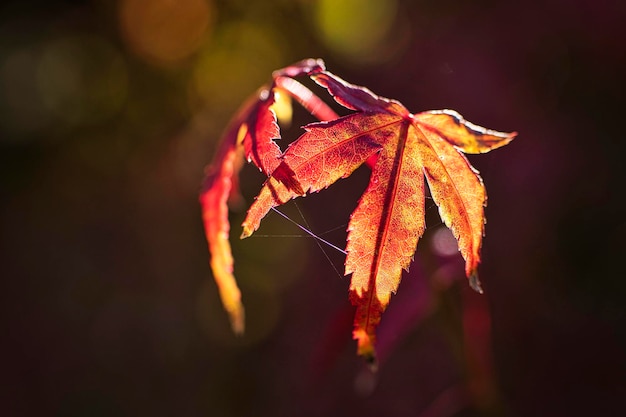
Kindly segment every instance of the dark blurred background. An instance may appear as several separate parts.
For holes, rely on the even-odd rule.
[[[424,0],[194,0],[5,1],[0,8],[0,273],[2,280],[1,416],[553,416],[626,415],[626,339],[623,303],[625,291],[624,129],[626,56],[626,3],[620,1],[550,0],[544,2]],[[490,197],[481,271],[485,295],[473,294],[464,279],[462,262],[429,200],[427,213],[429,228],[380,328],[380,370],[374,376],[356,355],[351,333],[352,308],[347,299],[348,279],[340,277],[342,255],[319,247],[284,219],[270,213],[256,237],[238,241],[244,209],[232,213],[236,269],[247,310],[247,334],[239,339],[231,334],[210,273],[197,196],[206,164],[210,161],[222,130],[239,104],[270,77],[271,71],[306,57],[324,58],[330,71],[379,94],[398,99],[412,111],[452,108],[479,125],[520,134],[510,145],[491,153],[469,157],[483,176]],[[366,184],[369,172],[364,168],[326,191],[284,206],[285,213],[342,247],[347,220]],[[244,168],[242,190],[249,203],[263,180],[253,168]],[[296,108],[292,127],[285,131],[283,146],[298,135],[297,127],[312,120]]]

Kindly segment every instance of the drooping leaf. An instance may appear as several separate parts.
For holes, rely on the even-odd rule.
[[[223,305],[229,315],[233,331],[238,334],[243,333],[245,327],[244,308],[241,299],[241,294],[233,274],[233,259],[229,238],[230,224],[228,220],[228,199],[233,195],[237,195],[238,173],[245,158],[267,173],[271,173],[278,164],[281,151],[273,140],[279,138],[279,131],[275,115],[271,108],[273,101],[273,91],[263,88],[243,107],[233,120],[222,139],[214,161],[209,167],[200,198],[206,235],[211,255],[210,263]]]
[[[228,221],[228,200],[230,195],[237,194],[237,174],[243,155],[237,144],[242,117],[237,117],[227,130],[217,151],[213,163],[209,166],[200,197],[204,227],[211,256],[210,263],[223,305],[229,316],[233,330],[237,335],[244,332],[244,310],[241,300],[241,294],[233,274],[233,260],[229,237],[230,225]]]
[[[243,333],[245,325],[243,305],[241,301],[241,294],[233,274],[233,259],[229,238],[230,224],[228,220],[228,201],[239,195],[238,186],[238,175],[244,159],[254,163],[265,175],[270,175],[280,163],[281,151],[275,142],[281,136],[273,107],[276,96],[281,90],[275,82],[269,87],[262,87],[247,100],[230,122],[221,140],[213,161],[209,166],[200,197],[205,232],[211,256],[210,264],[224,308],[229,315],[233,331],[238,334]],[[305,60],[276,72],[277,76],[296,76],[325,69],[321,60]]]

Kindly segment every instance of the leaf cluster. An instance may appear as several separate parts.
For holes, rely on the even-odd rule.
[[[268,177],[243,221],[242,238],[250,236],[270,210],[292,199],[327,188],[340,178],[345,178],[365,163],[372,169],[369,183],[349,221],[344,274],[351,275],[350,300],[356,308],[353,336],[357,343],[357,352],[369,362],[375,363],[376,329],[393,293],[397,290],[403,269],[408,269],[425,226],[425,188],[427,183],[443,221],[456,237],[470,285],[478,292],[482,292],[477,272],[485,223],[484,210],[487,198],[482,179],[463,154],[487,152],[510,142],[517,134],[499,132],[474,125],[452,110],[427,111],[413,114],[397,101],[378,96],[366,88],[353,85],[326,70],[322,60],[308,59],[274,72],[271,84],[260,89],[237,113],[224,134],[220,147],[209,169],[200,198],[206,234],[211,255],[211,265],[225,309],[229,313],[234,331],[240,334],[244,328],[244,310],[233,273],[233,261],[229,240],[228,201],[237,195],[238,173],[244,160],[254,163]],[[304,126],[304,133],[282,152],[275,141],[281,137],[277,114],[284,105],[284,96],[292,97],[320,121]],[[326,104],[295,78],[307,75],[327,91],[336,102],[353,112],[341,118]]]

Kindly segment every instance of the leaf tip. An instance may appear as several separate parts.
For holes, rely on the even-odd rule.
[[[503,139],[501,143],[498,147],[504,146],[505,145],[509,143],[518,136],[518,132],[515,131],[513,132],[502,133]]]
[[[244,239],[250,236],[253,232],[250,227],[248,227],[244,222],[243,226],[243,230],[240,236],[240,239]]]
[[[233,310],[228,312],[233,333],[238,336],[243,336],[245,329],[245,312],[243,304],[239,303]]]
[[[473,271],[469,276],[469,283],[471,288],[477,292],[477,293],[482,294],[484,293],[477,271]]]
[[[353,338],[357,340],[358,345],[357,350],[357,354],[363,358],[367,364],[370,369],[374,372],[376,371],[378,366],[377,361],[376,353],[373,339],[367,333],[364,329],[356,329],[353,333]]]

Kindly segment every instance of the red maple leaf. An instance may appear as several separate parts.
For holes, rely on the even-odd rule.
[[[247,158],[267,174],[268,178],[251,207],[243,224],[242,237],[251,236],[270,209],[299,196],[319,191],[348,176],[365,162],[373,169],[369,183],[349,221],[345,275],[351,274],[350,299],[357,308],[353,336],[357,341],[359,354],[374,362],[375,331],[392,294],[397,290],[403,269],[408,269],[425,226],[425,178],[444,223],[453,231],[466,264],[466,273],[473,289],[482,292],[477,273],[485,220],[486,193],[481,178],[462,153],[483,153],[509,143],[516,134],[498,132],[473,125],[451,110],[431,111],[413,114],[397,101],[377,96],[368,89],[350,84],[326,70],[321,60],[306,60],[274,73],[273,84],[259,93],[256,100],[242,110],[231,125],[209,173],[201,199],[214,272],[226,310],[230,313],[235,331],[243,330],[243,310],[232,272],[232,258],[228,241],[228,225],[226,201],[237,171],[236,156],[242,147]],[[281,154],[273,140],[280,136],[272,106],[276,91],[286,91],[322,121],[304,126],[305,132]],[[336,102],[354,112],[340,118],[317,97],[292,77],[308,75],[331,94]]]

